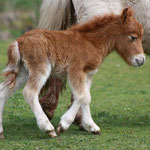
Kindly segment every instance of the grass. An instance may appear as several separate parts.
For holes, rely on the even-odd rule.
[[[6,104],[4,114],[4,123],[3,121],[4,129],[5,139],[0,141],[0,150],[70,150],[74,150],[150,150],[150,68],[150,60],[148,57],[146,64],[140,68],[135,68],[127,66],[124,62],[116,53],[112,53],[109,57],[106,58],[103,64],[100,68],[99,71],[94,77],[93,83],[91,91],[92,97],[91,110],[93,118],[97,124],[101,127],[102,136],[96,136],[84,131],[79,131],[77,126],[73,125],[65,132],[55,139],[51,139],[44,133],[38,129],[35,119],[29,107],[23,99],[23,97],[20,91],[13,95]],[[67,107],[70,103],[70,90],[67,88],[66,92],[60,97],[60,101],[54,117],[52,123],[56,128],[58,124],[61,116],[67,109]],[[4,68],[7,59],[6,54],[7,47],[10,42],[4,42],[0,41],[0,71]]]

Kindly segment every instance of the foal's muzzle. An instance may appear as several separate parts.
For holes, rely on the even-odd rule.
[[[138,67],[143,65],[145,62],[145,55],[143,54],[138,54],[132,57],[132,64],[134,67]]]

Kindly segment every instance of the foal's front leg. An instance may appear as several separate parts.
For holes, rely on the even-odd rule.
[[[85,96],[83,97],[85,97],[82,101],[82,103],[80,109],[78,110],[78,114],[80,110],[81,115],[82,113],[81,121],[80,119],[81,123],[80,124],[82,128],[83,128],[87,131],[91,132],[95,134],[100,134],[100,129],[93,120],[91,115],[90,108],[91,97],[90,93],[90,89],[92,81],[92,75],[86,75],[84,86],[84,92]]]
[[[84,129],[95,134],[100,134],[100,129],[93,120],[91,115],[90,108],[91,97],[90,94],[90,89],[92,81],[91,76],[87,76],[86,79],[85,88],[85,92],[87,96],[87,99],[82,103],[81,108],[82,112],[81,125]]]
[[[82,73],[78,79],[77,77],[77,81],[72,81],[76,79],[70,79],[70,81],[69,83],[71,87],[74,96],[74,100],[73,103],[69,109],[61,118],[60,124],[57,129],[58,134],[60,134],[62,131],[67,130],[74,120],[76,115],[79,110],[80,106],[81,107],[83,115],[82,121],[82,125],[85,130],[95,133],[99,133],[100,129],[99,128],[94,122],[92,119],[89,106],[91,99],[90,93],[89,91],[90,87],[89,83],[86,83],[86,76],[83,74]]]
[[[74,120],[78,111],[81,106],[81,102],[84,97],[84,95],[80,94],[79,93],[74,91],[74,100],[71,106],[68,110],[61,118],[60,124],[59,125],[57,129],[58,134],[59,134],[65,130],[67,130]]]
[[[68,77],[69,85],[72,91],[74,98],[74,100],[71,106],[68,110],[61,118],[61,120],[57,129],[58,134],[60,134],[62,131],[67,130],[74,120],[76,115],[78,111],[81,106],[82,102],[82,98],[83,99],[85,98],[84,89],[85,75],[86,74],[81,71],[75,70],[74,71],[74,67],[71,68],[73,69],[69,69],[68,73]]]

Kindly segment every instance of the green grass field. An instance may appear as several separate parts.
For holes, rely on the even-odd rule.
[[[4,128],[5,139],[0,141],[0,150],[70,150],[68,149],[75,150],[150,150],[150,60],[148,57],[145,65],[140,68],[135,68],[127,66],[124,62],[116,53],[112,53],[109,57],[106,58],[98,73],[94,77],[91,92],[92,95],[91,110],[94,121],[101,127],[102,134],[100,136],[96,135],[96,136],[84,131],[79,131],[77,126],[73,125],[65,132],[58,137],[54,139],[49,138],[47,134],[39,130],[34,117],[29,107],[23,99],[21,91],[19,91],[12,96],[7,102],[5,107],[3,124]],[[67,107],[70,103],[70,91],[68,88],[60,98],[60,101],[54,117],[52,123],[56,128],[58,124],[61,116],[67,109]],[[8,45],[11,42],[4,42],[0,41],[0,72],[4,68],[7,60],[6,54]],[[1,76],[0,80],[3,80]]]

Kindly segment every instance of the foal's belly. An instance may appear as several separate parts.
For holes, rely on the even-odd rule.
[[[57,68],[53,68],[55,69],[52,69],[51,76],[54,77],[55,77],[62,80],[66,80],[67,76],[67,73],[66,69]]]

